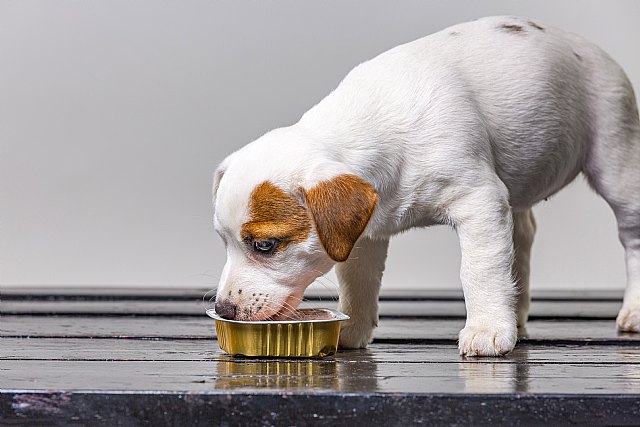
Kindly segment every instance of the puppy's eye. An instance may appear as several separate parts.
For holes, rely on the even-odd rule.
[[[253,246],[256,251],[259,252],[267,254],[273,252],[273,251],[276,247],[278,242],[276,239],[269,239],[265,240],[258,240],[253,242]]]

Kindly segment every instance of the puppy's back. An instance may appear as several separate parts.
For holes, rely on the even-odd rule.
[[[603,102],[610,93],[632,93],[631,87],[623,71],[610,57],[595,45],[576,35],[528,18],[499,16],[456,25],[420,39],[395,47],[354,68],[335,91],[303,116],[302,121],[313,127],[327,129],[326,141],[338,143],[373,157],[393,158],[400,149],[412,152],[404,157],[420,159],[420,154],[443,150],[449,152],[472,153],[476,156],[491,156],[499,175],[509,188],[514,204],[528,204],[531,200],[517,200],[520,193],[539,199],[562,187],[579,173],[585,153],[595,134],[594,124],[611,103]],[[358,135],[366,135],[369,141],[362,141]]]

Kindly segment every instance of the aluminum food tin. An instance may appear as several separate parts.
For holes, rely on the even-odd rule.
[[[212,308],[205,312],[215,320],[216,331],[220,348],[230,354],[235,355],[273,357],[324,357],[334,354],[337,349],[340,327],[340,322],[349,319],[349,316],[335,310],[327,309],[302,309],[298,310],[301,320],[269,321],[240,321],[224,319],[217,315]]]

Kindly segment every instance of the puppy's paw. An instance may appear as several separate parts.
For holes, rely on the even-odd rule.
[[[351,320],[344,322],[341,328],[339,340],[339,347],[345,349],[352,349],[365,348],[373,340],[373,330],[376,325],[373,323],[369,324],[358,323]]]
[[[618,315],[616,321],[617,327],[620,331],[631,332],[640,332],[640,305],[630,305],[628,306],[623,306]]]
[[[469,325],[460,331],[459,338],[459,351],[461,355],[468,356],[501,356],[511,351],[515,346],[517,339],[517,329],[514,327],[501,328],[488,326],[477,326]]]

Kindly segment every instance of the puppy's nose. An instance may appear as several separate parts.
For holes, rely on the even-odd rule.
[[[221,317],[227,319],[234,319],[236,311],[237,306],[227,301],[220,302],[215,302],[215,312]]]

